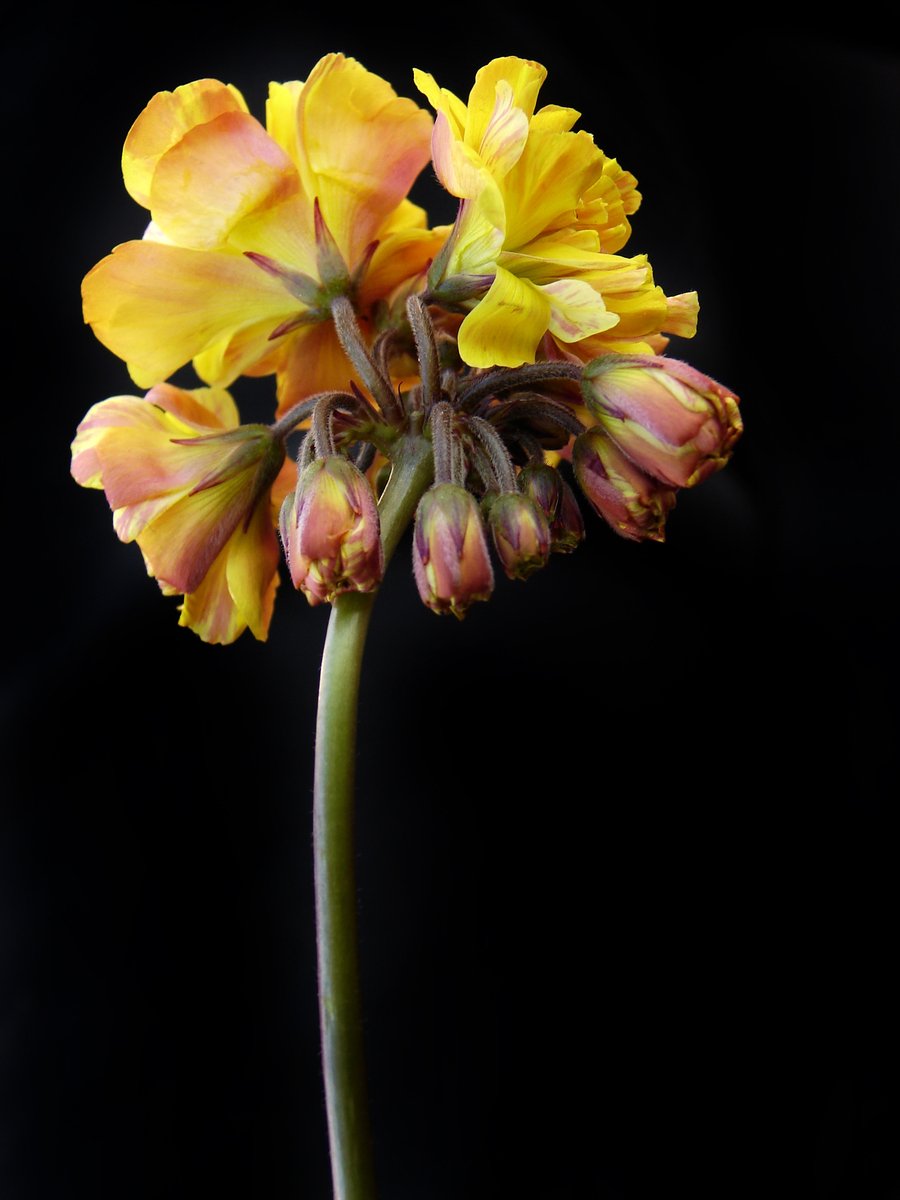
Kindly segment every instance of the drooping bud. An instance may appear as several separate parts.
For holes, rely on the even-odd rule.
[[[461,619],[474,601],[490,599],[494,584],[493,570],[478,503],[463,487],[452,483],[439,483],[424,494],[417,507],[413,536],[413,565],[415,578],[421,599],[432,611],[440,614],[451,613]]]
[[[524,580],[537,570],[545,566],[549,558],[551,546],[550,527],[544,511],[531,497],[519,492],[503,492],[494,499],[489,509],[489,522],[494,545],[504,571],[509,578]]]
[[[552,552],[569,553],[575,550],[585,536],[584,520],[577,500],[571,488],[558,470],[548,464],[535,463],[524,467],[519,474],[519,484],[525,494],[530,496],[544,512],[549,524],[551,539],[550,547]]]
[[[294,586],[303,592],[310,604],[332,602],[338,594],[348,591],[371,592],[382,580],[384,563],[378,510],[372,488],[365,476],[345,457],[335,454],[312,461],[302,473],[294,493],[285,499],[280,516],[280,530],[286,558]]]
[[[637,467],[601,427],[593,427],[574,440],[572,456],[573,467],[578,484],[596,512],[607,521],[616,532],[633,541],[648,540],[663,542],[665,534],[665,520],[676,499],[676,491]]]
[[[660,481],[674,487],[692,487],[725,465],[743,428],[736,395],[685,363],[662,356],[629,356],[606,355],[585,365],[581,386],[586,404],[606,432],[637,466]]]

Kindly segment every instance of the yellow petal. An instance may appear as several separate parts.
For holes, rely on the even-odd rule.
[[[459,350],[464,361],[474,367],[508,366],[513,367],[534,361],[537,346],[548,328],[551,309],[550,301],[539,288],[500,268],[490,289],[463,321],[459,331]]]
[[[269,134],[281,147],[296,165],[300,163],[300,155],[298,143],[297,108],[303,85],[299,80],[286,83],[270,82],[268,98],[266,102],[266,127]]]
[[[486,167],[496,180],[506,175],[520,158],[529,135],[529,120],[525,112],[516,106],[513,88],[507,80],[499,80],[496,85],[495,105],[482,136],[479,153]]]
[[[692,338],[696,335],[699,310],[698,292],[694,291],[667,298],[667,311],[662,331],[686,338]]]
[[[512,56],[494,59],[478,71],[469,97],[465,139],[468,145],[480,152],[487,132],[494,116],[497,99],[497,84],[506,83],[511,89],[511,103],[523,112],[527,123],[531,120],[540,88],[546,77],[546,69],[538,63]]]
[[[436,112],[441,113],[447,118],[453,137],[460,139],[464,138],[467,115],[466,105],[449,90],[440,88],[432,75],[415,68],[413,72],[414,81],[417,87],[427,98]]]
[[[359,308],[364,311],[378,299],[389,298],[403,284],[423,274],[446,240],[449,230],[445,227],[436,229],[410,229],[392,235],[379,242],[359,292]]]
[[[244,216],[275,205],[299,189],[297,171],[289,157],[252,116],[239,112],[228,112],[187,132],[157,163],[150,192],[153,221],[173,243],[198,249],[214,248],[225,241],[232,227]]]
[[[549,331],[557,338],[564,342],[575,342],[592,335],[611,328],[619,323],[619,315],[607,310],[604,304],[602,295],[585,281],[576,279],[564,279],[542,286],[539,290],[548,298],[550,305]]]
[[[490,174],[479,154],[452,134],[448,121],[441,112],[436,119],[432,140],[432,156],[435,172],[444,188],[452,195],[458,198],[476,197],[491,180]]]
[[[556,224],[562,216],[572,223],[580,199],[586,189],[602,172],[603,157],[588,133],[545,132],[532,132],[521,158],[501,183],[507,210],[507,248],[522,247]]]
[[[479,196],[462,203],[452,237],[452,247],[444,276],[472,274],[493,274],[504,242],[506,214],[498,187],[492,179]]]
[[[160,157],[181,139],[188,130],[212,120],[225,112],[247,111],[246,103],[237,88],[212,79],[202,79],[176,88],[174,92],[162,91],[154,96],[133,124],[125,142],[122,158],[122,166],[125,185],[130,195],[144,207],[150,208],[150,190],[154,172]]]
[[[232,536],[228,546],[226,576],[229,593],[242,620],[258,640],[266,640],[273,609],[280,557],[280,550],[269,503],[265,497],[256,507],[247,529],[239,527]]]
[[[152,387],[228,334],[271,318],[272,329],[300,308],[278,281],[240,254],[197,250],[140,241],[121,244],[88,273],[82,287],[85,319],[101,342],[126,362],[133,379],[142,387]],[[260,357],[270,347],[260,342]],[[231,379],[206,379],[224,385]]]

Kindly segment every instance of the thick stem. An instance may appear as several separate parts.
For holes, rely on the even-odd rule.
[[[346,593],[338,597],[333,604],[322,660],[315,746],[314,822],[315,889],[321,1038],[334,1200],[375,1200],[375,1182],[366,1090],[357,933],[354,839],[354,785],[358,702],[363,651],[375,594]],[[390,558],[415,511],[419,499],[432,480],[431,444],[423,437],[408,436],[398,441],[392,473],[380,505],[385,562]]]

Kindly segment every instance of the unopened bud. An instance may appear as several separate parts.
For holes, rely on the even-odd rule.
[[[450,483],[441,483],[430,488],[423,496],[417,508],[413,536],[413,565],[416,582],[423,603],[439,614],[452,613],[459,618],[463,617],[472,602],[490,599],[494,584],[493,570],[478,503],[463,487]]]
[[[676,491],[644,472],[629,459],[603,429],[595,427],[576,437],[573,447],[572,462],[578,484],[596,512],[607,521],[616,532],[632,540],[664,541],[666,516],[675,503]]]
[[[531,497],[519,492],[504,492],[496,497],[490,507],[489,522],[495,548],[505,573],[509,578],[523,580],[546,564],[550,556],[551,541],[549,524],[545,513]]]
[[[550,547],[552,552],[567,553],[574,551],[585,536],[584,520],[576,497],[561,473],[551,465],[538,463],[524,467],[518,476],[520,486],[525,494],[530,496],[544,512],[549,524],[551,539]]]
[[[337,595],[346,591],[371,592],[382,580],[384,562],[377,505],[369,481],[350,461],[338,454],[311,461],[302,474],[295,492],[286,499],[281,511],[280,528],[288,565],[294,586],[302,591],[310,603],[332,602]]]
[[[685,363],[662,356],[629,356],[607,355],[585,365],[581,387],[587,406],[606,432],[639,468],[672,487],[692,487],[725,465],[743,428],[736,395]]]

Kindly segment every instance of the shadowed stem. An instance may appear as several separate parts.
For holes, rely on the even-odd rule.
[[[334,1200],[375,1200],[376,1190],[366,1090],[357,932],[354,835],[354,792],[357,716],[362,659],[375,593],[348,592],[337,597],[332,607],[321,666],[315,749],[314,825],[315,892],[321,1038]],[[406,436],[397,443],[391,476],[379,506],[386,565],[433,477],[433,456],[430,441],[418,436]]]

